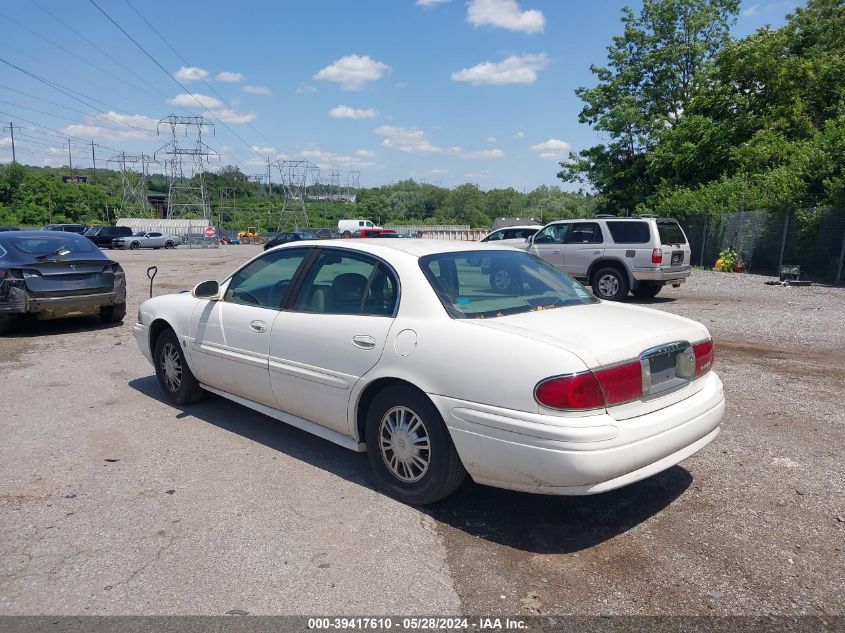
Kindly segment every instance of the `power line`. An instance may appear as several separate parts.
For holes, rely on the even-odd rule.
[[[187,68],[193,65],[186,60],[154,26],[154,25],[147,20],[129,0],[125,0],[126,3],[135,13],[162,41],[183,63]],[[200,77],[201,81],[230,109],[234,109],[225,97],[211,84],[204,78],[204,77]],[[275,143],[269,139],[249,122],[247,122],[248,127],[261,137],[266,142],[272,146]]]
[[[155,91],[161,96],[167,98],[166,94],[141,76],[129,67],[125,65],[105,50],[68,24],[67,22],[61,19],[43,6],[36,0],[31,0],[35,5],[44,12],[99,52],[100,54],[109,59],[124,70]]]
[[[209,112],[218,122],[243,144],[259,157],[264,158],[264,156],[255,150],[252,145],[248,143],[212,111],[208,108],[198,99],[177,79],[154,57],[134,38],[107,13],[100,6],[95,0],[88,1],[96,8],[117,28],[131,41],[157,66],[169,77],[187,94],[205,110]]]
[[[109,113],[93,105],[75,96],[69,92],[77,92],[66,88],[55,82],[43,78],[12,63],[0,57],[1,62],[23,73],[81,103],[99,112],[108,118],[157,140],[158,137],[144,130],[113,116]],[[99,102],[117,111],[127,115],[129,113],[103,102]],[[98,100],[89,98],[92,102]]]
[[[7,105],[18,108],[59,119],[64,121],[68,121],[74,124],[79,124],[80,122],[75,119],[65,116],[26,106],[5,100],[0,99],[0,102]],[[122,132],[122,129],[107,126],[99,124],[96,126],[106,130],[118,132]]]
[[[66,141],[68,138],[75,139],[86,144],[90,141],[73,135],[62,133],[62,132],[49,127],[12,114],[4,111],[0,109],[0,114],[14,118],[16,118],[20,121],[42,128],[54,133],[59,138]],[[119,151],[104,145],[102,147],[110,150]]]
[[[139,88],[134,84],[104,68],[82,57],[70,50],[42,35],[6,14],[0,11],[0,17],[2,17],[35,36],[60,50],[66,54],[119,81],[142,93],[153,96],[150,92]]]

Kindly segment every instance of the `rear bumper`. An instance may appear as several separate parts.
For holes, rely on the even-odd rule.
[[[558,495],[582,495],[599,493],[633,483],[669,468],[697,452],[717,436],[725,406],[722,382],[713,372],[700,380],[705,381],[701,389],[690,397],[652,413],[621,421],[604,414],[571,418],[498,409],[434,395],[430,396],[443,416],[464,466],[476,482],[508,489]]]
[[[13,289],[7,300],[0,300],[0,314],[10,316],[26,314],[35,314],[43,318],[48,318],[52,316],[67,316],[75,314],[84,314],[96,312],[100,307],[112,305],[125,302],[125,290],[112,291],[105,293],[51,297],[33,297],[30,293],[20,289]]]
[[[633,277],[638,281],[658,282],[669,283],[683,283],[691,274],[691,266],[683,266],[685,267],[667,268],[661,268],[661,267],[645,269],[633,269]]]

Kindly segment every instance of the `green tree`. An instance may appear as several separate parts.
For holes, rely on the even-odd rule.
[[[622,14],[623,34],[614,37],[608,49],[608,65],[591,67],[599,82],[594,88],[580,87],[575,93],[586,103],[578,118],[608,136],[609,141],[571,155],[569,161],[562,163],[558,177],[565,181],[590,183],[599,193],[598,205],[602,210],[617,213],[629,213],[654,191],[656,183],[650,178],[646,156],[659,142],[662,134],[680,123],[697,88],[696,80],[716,54],[729,39],[729,30],[738,11],[739,0],[645,0],[639,14],[626,7]]]

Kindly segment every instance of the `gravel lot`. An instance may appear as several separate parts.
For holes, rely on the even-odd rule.
[[[717,344],[716,368],[725,382],[728,406],[721,436],[701,453],[656,477],[608,494],[578,498],[541,497],[466,484],[452,498],[424,510],[404,506],[372,490],[367,459],[214,396],[182,410],[162,402],[151,368],[136,349],[132,329],[135,312],[148,293],[146,266],[158,265],[157,293],[179,290],[207,278],[221,278],[260,247],[237,246],[218,249],[111,253],[127,270],[130,297],[125,323],[107,328],[93,318],[27,324],[0,341],[1,398],[0,434],[0,614],[223,614],[235,608],[254,614],[789,614],[845,614],[845,479],[842,469],[845,427],[845,289],[767,287],[762,277],[696,272],[686,285],[648,302],[652,307],[701,320],[711,329]]]

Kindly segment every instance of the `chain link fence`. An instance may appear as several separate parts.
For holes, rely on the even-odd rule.
[[[845,208],[811,208],[807,209],[762,209],[728,213],[717,216],[688,216],[679,220],[690,243],[693,265],[712,269],[722,250],[732,248],[737,254],[746,271],[761,274],[779,275],[782,266],[800,266],[800,278],[835,284],[845,283],[845,270],[842,263],[845,258]]]

